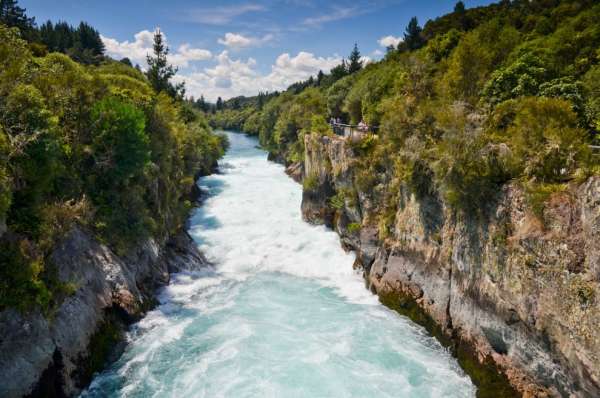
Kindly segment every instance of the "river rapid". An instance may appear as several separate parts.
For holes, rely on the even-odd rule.
[[[475,388],[450,354],[422,328],[384,306],[365,288],[363,278],[351,268],[355,255],[342,251],[337,234],[321,226],[313,226],[302,221],[300,210],[302,187],[285,175],[283,166],[267,161],[267,153],[257,147],[257,140],[227,131],[232,146],[220,163],[220,173],[202,178],[198,183],[209,195],[191,217],[189,232],[215,267],[198,272],[174,274],[171,284],[158,292],[159,305],[128,331],[126,349],[118,361],[96,376],[83,397],[387,397],[474,397]]]

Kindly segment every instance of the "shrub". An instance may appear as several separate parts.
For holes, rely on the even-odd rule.
[[[508,101],[502,104],[496,109],[493,118],[497,128],[498,137],[506,142],[514,154],[520,170],[526,178],[533,178],[541,182],[560,182],[568,180],[574,177],[577,170],[581,168],[585,169],[589,168],[590,154],[586,132],[578,126],[578,119],[569,102],[560,99],[527,97],[516,100]]]
[[[329,201],[331,206],[334,208],[339,210],[343,208],[345,204],[343,193],[339,192],[335,194],[337,195],[332,196]]]
[[[92,120],[94,128],[92,147],[95,164],[97,180],[101,180],[107,185],[119,186],[131,178],[142,173],[150,159],[149,148],[149,139],[145,131],[145,118],[144,113],[128,103],[113,97],[109,97],[98,102],[92,109]]]
[[[319,185],[319,180],[317,175],[316,174],[312,174],[307,176],[303,179],[303,189],[306,191],[313,191],[317,189]]]
[[[347,228],[349,233],[356,233],[360,231],[361,229],[361,224],[359,223],[350,223]]]
[[[545,81],[548,74],[547,70],[543,67],[543,63],[541,59],[530,53],[525,53],[519,57],[516,61],[509,65],[494,72],[482,91],[483,98],[488,102],[494,105],[509,99],[521,96],[532,96],[538,93],[540,84]]]

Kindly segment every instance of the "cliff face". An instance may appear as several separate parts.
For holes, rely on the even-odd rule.
[[[0,397],[41,396],[74,396],[88,383],[93,373],[101,367],[124,331],[127,324],[138,318],[152,305],[155,288],[169,282],[169,273],[185,269],[195,269],[208,265],[188,234],[182,232],[161,247],[153,240],[149,240],[124,257],[120,257],[94,239],[84,230],[76,228],[56,247],[52,255],[52,262],[58,265],[60,281],[74,285],[74,292],[65,299],[53,314],[44,315],[39,312],[22,314],[15,310],[6,310],[0,313]]]
[[[526,396],[600,396],[600,253],[600,178],[592,178],[583,184],[552,196],[544,211],[544,225],[527,210],[523,193],[516,184],[505,185],[496,199],[480,205],[487,217],[456,214],[434,193],[417,196],[401,184],[392,228],[383,240],[378,232],[375,215],[384,195],[385,187],[378,186],[371,192],[362,192],[355,182],[356,159],[350,144],[340,137],[319,137],[312,135],[305,138],[303,214],[308,221],[330,225],[340,234],[343,244],[358,253],[357,266],[362,268],[370,287],[384,303],[418,320],[451,346],[468,372],[469,361],[478,362],[492,372],[485,376],[472,378],[481,389],[496,389],[495,397],[514,394],[510,387],[501,389],[502,378],[519,394]],[[493,374],[499,371],[503,376],[498,378]]]

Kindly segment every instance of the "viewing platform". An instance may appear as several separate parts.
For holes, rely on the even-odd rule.
[[[354,125],[339,123],[330,123],[330,124],[335,134],[342,137],[352,139],[359,139],[363,137],[368,134],[377,134],[379,126],[358,125]]]

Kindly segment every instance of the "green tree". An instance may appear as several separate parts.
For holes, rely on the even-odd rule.
[[[412,51],[423,47],[424,41],[421,35],[422,29],[418,23],[417,17],[413,17],[406,28],[404,36],[404,41],[400,44],[406,46],[407,49]]]
[[[463,2],[464,1],[458,1],[455,6],[454,8],[454,12],[456,15],[457,21],[461,30],[468,30],[470,26],[465,6]]]
[[[511,98],[515,98],[521,96],[531,96],[537,94],[541,83],[545,80],[548,74],[547,70],[544,68],[542,60],[530,53],[526,53],[520,57],[514,62],[506,67],[498,69],[492,74],[491,78],[485,86],[482,93],[484,98],[492,104],[496,104]]]
[[[145,130],[145,118],[144,113],[128,103],[118,99],[109,97],[97,103],[92,110],[92,119],[95,130],[92,143],[93,153],[95,161],[95,167],[99,177],[111,186],[118,186],[133,177],[142,173],[149,159],[149,142]]]
[[[103,55],[104,53],[105,47],[101,39],[99,32],[91,26],[85,22],[81,22],[77,29],[76,33],[78,42],[83,49],[88,49],[95,55]]]
[[[177,74],[178,69],[169,64],[167,57],[169,52],[169,48],[164,41],[164,37],[160,30],[157,30],[154,35],[153,51],[153,55],[147,55],[148,70],[146,75],[152,86],[158,92],[165,92],[174,98],[182,98],[185,92],[184,84],[180,83],[173,85],[170,80]]]
[[[333,82],[334,82],[348,75],[348,69],[345,60],[343,60],[341,64],[338,65],[331,69],[331,75]]]
[[[325,75],[322,70],[319,70],[318,74],[317,75],[317,83],[316,81],[317,86],[321,86],[322,83],[325,76]]]
[[[23,32],[25,32],[33,30],[35,26],[35,18],[29,18],[26,14],[26,9],[19,7],[17,0],[0,0],[0,23],[12,27],[17,27]]]
[[[352,51],[348,59],[348,73],[352,74],[361,70],[363,66],[363,61],[361,60],[361,56],[360,52],[356,43],[355,43]]]

